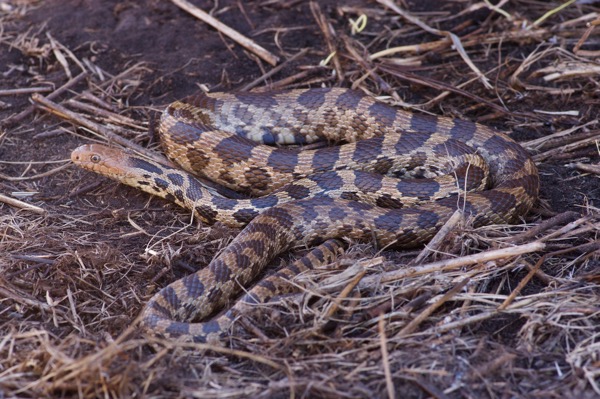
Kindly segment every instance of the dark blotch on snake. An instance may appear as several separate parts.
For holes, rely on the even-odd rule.
[[[292,198],[293,199],[302,199],[307,198],[310,194],[310,190],[308,187],[298,184],[289,184],[291,185],[286,186],[284,192],[286,192],[288,196]]]
[[[250,167],[244,171],[244,176],[249,185],[255,190],[265,191],[269,189],[273,184],[270,173],[266,170],[259,167]]]
[[[365,96],[361,92],[357,91],[347,90],[338,95],[336,99],[335,105],[340,108],[344,110],[348,110],[354,112],[358,106],[360,102]]]
[[[165,332],[168,334],[176,336],[188,335],[189,334],[189,330],[190,324],[188,323],[171,321],[169,325],[166,327]]]
[[[174,195],[170,193],[167,193],[165,196],[165,200],[169,201],[170,202],[175,202],[176,199]]]
[[[293,275],[297,275],[302,271],[296,266],[295,262],[293,263],[288,265],[287,268]]]
[[[313,269],[313,264],[309,257],[305,256],[301,258],[300,261],[306,269]]]
[[[131,157],[129,160],[131,167],[141,169],[151,173],[152,174],[163,174],[163,170],[157,166],[154,165],[140,158],[135,157]]]
[[[267,166],[272,168],[283,173],[293,173],[298,163],[298,152],[287,149],[281,148],[274,148],[271,153],[268,157],[267,162]]]
[[[373,193],[377,192],[382,189],[383,176],[376,174],[356,170],[358,171],[354,171],[354,182],[357,187],[363,192],[368,193]]]
[[[217,258],[210,265],[210,269],[214,276],[215,281],[221,283],[226,282],[230,280],[231,272],[230,268],[228,266],[224,261]],[[248,257],[242,254],[233,252],[233,254],[236,258],[236,265],[245,265],[248,260]]]
[[[374,223],[375,229],[388,232],[395,232],[402,223],[403,219],[403,215],[399,212],[388,212],[384,214],[379,216],[374,219]]]
[[[265,209],[270,208],[278,204],[279,200],[278,199],[275,195],[269,195],[263,197],[255,198],[251,199],[250,202],[251,206],[257,208],[261,209]]]
[[[172,287],[168,286],[162,289],[159,293],[169,306],[170,306],[174,309],[175,309],[179,308],[180,304],[180,300],[176,292]]]
[[[440,219],[438,214],[434,212],[430,211],[422,210],[418,217],[417,222],[417,226],[424,229],[430,229],[436,227]]]
[[[324,191],[340,190],[344,185],[344,181],[342,177],[338,173],[334,172],[324,172],[308,177],[313,181]]]
[[[232,216],[238,223],[245,224],[249,223],[252,220],[259,214],[259,212],[255,210],[248,208],[244,209],[241,209],[232,214]]]
[[[220,332],[221,331],[221,327],[217,321],[208,321],[204,323],[202,323],[202,328],[203,332],[207,335]]]
[[[449,131],[450,136],[458,139],[462,141],[468,141],[472,139],[477,131],[477,127],[476,123],[469,121],[465,120],[453,119],[453,126]]]
[[[404,207],[404,205],[401,200],[393,198],[388,194],[385,194],[378,197],[375,202],[376,205],[383,208],[390,208],[399,209]]]
[[[328,215],[332,221],[340,221],[347,217],[347,213],[340,207],[333,207],[329,210]]]
[[[383,103],[375,102],[368,109],[370,116],[374,117],[379,125],[386,127],[387,126],[392,126],[394,121],[396,117],[396,109]]]
[[[178,189],[176,190],[175,190],[173,194],[178,201],[182,203],[184,202],[184,198],[183,191],[184,190]]]
[[[308,90],[301,94],[297,97],[296,102],[300,105],[308,109],[319,109],[325,102],[325,94],[332,90],[327,88],[318,89]]]
[[[170,181],[174,184],[180,186],[182,186],[184,181],[184,179],[182,175],[174,173],[169,173],[167,176]]]
[[[316,173],[331,170],[340,159],[340,152],[341,148],[339,146],[335,147],[327,147],[315,150],[313,153],[312,162],[311,166],[315,174]]]
[[[204,285],[198,277],[196,273],[186,276],[182,281],[186,289],[189,297],[195,299],[200,297],[204,292]]]
[[[246,161],[252,157],[252,149],[258,145],[254,142],[246,138],[235,135],[230,136],[222,139],[214,148],[214,153],[227,165],[228,165],[242,161]]]
[[[316,258],[318,262],[323,263],[325,260],[325,255],[322,250],[318,247],[311,251],[311,254]]]
[[[413,114],[411,118],[411,122],[410,129],[416,132],[429,133],[427,134],[435,133],[437,130],[438,118],[434,116],[428,115],[417,114]]]
[[[206,205],[196,205],[195,210],[206,222],[210,224],[214,224],[216,221],[216,217],[218,213],[217,211],[213,209]]]
[[[188,179],[188,187],[186,191],[186,193],[190,200],[194,202],[199,200],[203,198],[203,196],[202,192],[204,188],[196,179],[189,178],[191,179]]]
[[[252,250],[258,257],[262,256],[265,250],[265,242],[261,240],[257,239],[254,239],[250,240],[246,240],[244,243],[245,248],[248,248]]]
[[[266,279],[261,281],[256,285],[259,287],[261,287],[267,290],[272,293],[275,292],[276,292],[276,287],[274,283],[269,279]],[[256,303],[259,301],[255,299]]]
[[[166,180],[156,177],[155,176],[154,181],[155,185],[159,188],[163,190],[165,190],[169,187],[169,183]]]

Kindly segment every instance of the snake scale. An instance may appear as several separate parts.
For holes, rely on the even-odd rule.
[[[236,316],[248,304],[268,301],[272,296],[290,290],[284,280],[316,265],[331,261],[343,246],[337,238],[376,242],[378,246],[415,247],[429,240],[457,209],[463,209],[475,226],[513,222],[530,210],[538,196],[539,178],[535,165],[525,150],[510,138],[490,128],[468,121],[417,114],[394,108],[360,92],[342,88],[329,88],[257,93],[219,93],[195,95],[169,105],[162,114],[159,129],[162,146],[167,156],[183,169],[146,160],[130,152],[95,144],[81,146],[72,153],[74,164],[174,202],[193,211],[196,216],[207,223],[219,222],[243,228],[239,235],[203,269],[163,288],[147,304],[141,318],[145,329],[166,336],[178,336],[198,342],[217,341],[227,334]],[[260,282],[223,315],[207,320],[208,316],[225,307],[254,279],[275,256],[293,247],[315,247],[307,255]],[[193,175],[199,175],[251,197],[247,199],[230,199],[201,184]],[[324,140],[337,145],[314,149],[291,148],[283,144],[308,144]]]

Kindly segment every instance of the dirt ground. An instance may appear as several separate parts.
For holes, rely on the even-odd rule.
[[[580,1],[559,10],[560,1],[513,0],[495,11],[478,1],[395,1],[405,15],[379,1],[225,0],[193,3],[273,53],[284,67],[268,76],[273,66],[168,1],[0,0],[0,193],[19,202],[0,201],[0,398],[78,397],[232,398],[259,397],[551,398],[600,397],[600,237],[599,125],[600,77],[600,2]],[[419,265],[501,249],[537,245],[522,253],[491,258],[344,292],[361,272],[371,279],[409,264],[421,251],[378,250],[368,243],[353,243],[340,261],[296,280],[301,292],[255,310],[247,319],[252,328],[240,329],[221,347],[169,341],[140,332],[134,323],[144,305],[160,288],[206,265],[238,232],[234,229],[191,222],[187,210],[70,165],[69,153],[81,143],[115,141],[102,135],[106,131],[158,152],[153,128],[164,105],[203,89],[222,91],[325,86],[355,87],[414,111],[464,118],[505,130],[531,152],[539,167],[541,182],[540,201],[517,226],[456,227],[438,250]],[[351,23],[366,14],[366,28],[352,35]],[[464,57],[442,31],[454,33],[465,49]],[[106,129],[99,129],[72,119],[81,117]],[[54,104],[64,106],[71,114],[62,113]],[[287,254],[277,264],[291,261]],[[396,48],[385,56],[377,52]]]

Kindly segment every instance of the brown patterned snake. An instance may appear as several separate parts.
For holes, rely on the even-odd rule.
[[[318,264],[331,261],[341,246],[335,238],[347,237],[354,240],[374,241],[380,246],[410,247],[422,245],[443,225],[456,209],[463,209],[476,226],[514,222],[531,208],[538,195],[539,179],[536,167],[524,149],[506,136],[486,127],[467,121],[413,114],[381,103],[359,92],[343,89],[310,89],[272,93],[214,94],[193,96],[168,106],[162,116],[159,130],[166,155],[188,172],[147,161],[130,153],[95,144],[82,146],[73,152],[72,160],[82,167],[175,202],[191,210],[208,224],[218,221],[234,226],[246,226],[230,245],[205,268],[164,288],[150,300],[142,315],[142,322],[148,330],[168,336],[181,336],[198,341],[214,340],[227,334],[236,312],[231,311],[210,321],[198,322],[229,303],[277,255],[293,247],[321,245],[277,274],[262,281],[239,302],[237,309],[248,303],[265,301],[290,288],[282,280]],[[190,173],[197,174],[255,198],[240,200],[226,198],[201,185]],[[309,143],[319,140],[346,143],[313,150],[281,147],[276,144]]]

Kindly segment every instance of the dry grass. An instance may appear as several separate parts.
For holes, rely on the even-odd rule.
[[[151,67],[135,62],[120,71],[107,72],[43,30],[20,32],[18,19],[39,7],[39,1],[0,2],[0,45],[61,70],[61,85],[40,84],[32,97],[38,109],[25,105],[11,111],[0,132],[0,188],[12,201],[0,204],[0,396],[20,398],[55,397],[195,397],[199,398],[278,397],[473,397],[590,398],[600,396],[600,215],[597,190],[557,211],[549,208],[564,192],[584,190],[598,185],[598,41],[599,7],[581,4],[557,10],[558,2],[516,1],[517,5],[493,12],[475,29],[469,16],[491,2],[461,2],[461,13],[434,12],[418,14],[391,9],[391,2],[382,1],[335,7],[337,22],[315,2],[306,8],[313,28],[322,31],[321,47],[297,52],[283,48],[279,56],[290,59],[283,76],[267,71],[248,86],[285,87],[340,83],[370,92],[392,103],[437,113],[467,117],[522,132],[521,143],[534,154],[544,178],[559,169],[572,177],[562,187],[546,187],[540,204],[522,225],[472,228],[466,220],[453,225],[433,249],[403,253],[355,243],[335,264],[293,280],[300,292],[252,311],[224,347],[174,342],[140,334],[135,321],[140,309],[158,288],[208,262],[236,233],[221,226],[197,226],[186,213],[130,189],[60,166],[74,143],[97,140],[118,143],[157,157],[161,156],[148,148],[148,117],[156,110],[133,107]],[[37,164],[36,140],[65,135],[69,148],[59,154],[45,148],[46,163]],[[338,21],[355,19],[367,15],[366,29],[354,35]],[[39,82],[53,81],[40,74]],[[21,120],[39,128],[30,130]]]

